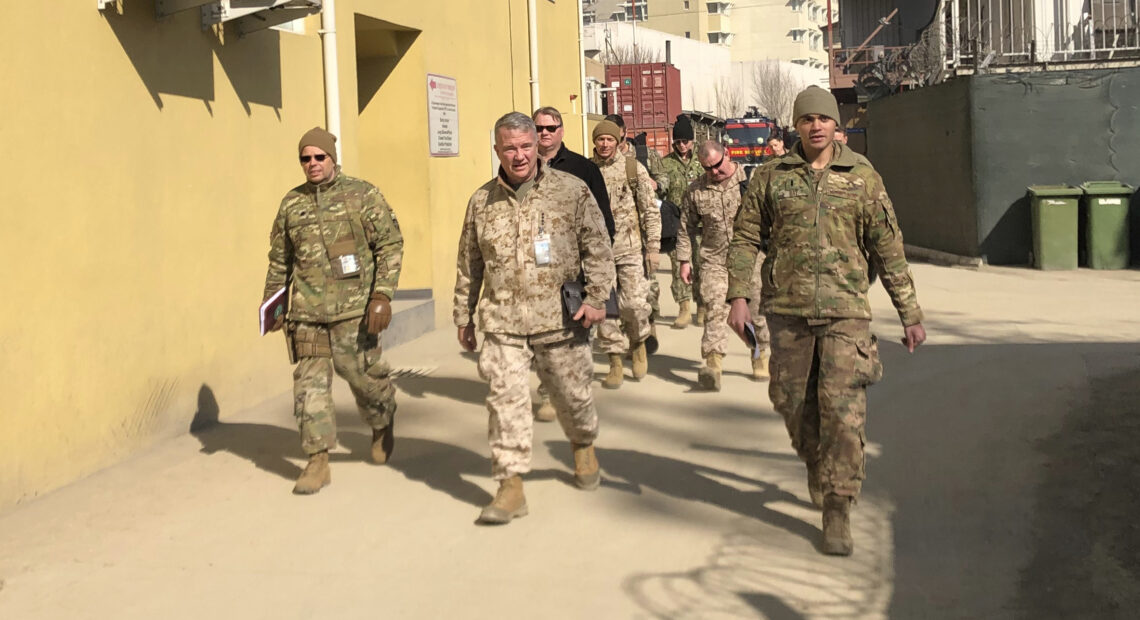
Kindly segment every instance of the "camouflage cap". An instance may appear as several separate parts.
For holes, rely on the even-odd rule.
[[[332,134],[319,127],[314,127],[305,133],[300,140],[298,147],[299,154],[303,151],[306,146],[313,146],[319,148],[327,154],[331,156],[334,162],[337,160],[336,147],[335,145],[337,138]]]
[[[839,122],[840,116],[836,100],[833,94],[828,91],[814,85],[806,88],[798,94],[795,100],[793,111],[793,123],[808,114],[816,114],[825,116]]]

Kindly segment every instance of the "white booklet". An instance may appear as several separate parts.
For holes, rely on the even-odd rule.
[[[276,292],[260,306],[260,333],[264,336],[268,331],[285,313],[287,308],[288,300],[286,293],[288,287],[284,286]]]

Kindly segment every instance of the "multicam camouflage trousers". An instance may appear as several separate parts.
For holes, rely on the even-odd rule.
[[[701,284],[701,262],[699,257],[700,241],[700,235],[690,237],[692,250],[694,255],[691,259],[691,273],[692,284],[687,284],[680,278],[680,262],[682,258],[677,256],[676,250],[668,253],[671,264],[672,283],[670,288],[674,301],[678,303],[694,299],[694,290],[697,294],[695,302],[698,306],[703,303],[700,298]]]
[[[770,313],[766,318],[772,335],[769,394],[774,407],[784,418],[794,449],[805,463],[819,463],[823,492],[853,497],[858,497],[865,474],[865,448],[866,388],[883,377],[876,341],[869,331],[870,320],[860,319],[808,319]]]
[[[608,319],[599,326],[599,344],[603,352],[613,354],[623,354],[628,351],[632,342],[635,346],[643,341],[649,336],[650,330],[649,318],[650,308],[647,298],[648,284],[644,274],[644,265],[640,253],[615,257],[618,292],[618,302],[621,320]]]
[[[564,432],[571,442],[579,444],[592,444],[598,434],[598,421],[591,388],[594,367],[587,334],[583,332],[569,338],[548,342],[542,336],[528,337],[489,333],[485,334],[478,365],[480,376],[490,384],[486,402],[489,413],[489,438],[492,460],[492,477],[497,481],[529,472],[532,452],[533,421],[529,384],[529,373],[533,361],[541,382],[546,386]]]
[[[707,313],[701,343],[701,355],[703,359],[713,353],[717,353],[723,356],[727,351],[729,336],[732,332],[727,323],[729,308],[726,302],[728,287],[728,273],[723,261],[705,261],[703,277],[700,283],[701,297],[708,302]],[[759,305],[762,281],[760,267],[763,261],[764,255],[760,253],[757,258],[752,276],[749,308],[759,344],[764,349],[768,348],[770,341],[768,326],[764,316],[759,311]]]
[[[333,371],[348,382],[363,420],[374,429],[385,428],[391,423],[396,407],[394,387],[389,379],[390,367],[382,358],[377,336],[368,335],[360,318],[328,324],[290,322],[288,327],[294,349],[298,351],[298,362],[294,372],[294,414],[299,426],[303,449],[308,455],[336,447],[337,442],[335,411],[331,392]]]

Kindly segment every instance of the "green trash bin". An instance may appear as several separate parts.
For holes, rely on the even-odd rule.
[[[1057,270],[1076,269],[1078,265],[1078,202],[1082,193],[1082,189],[1066,185],[1039,185],[1028,187],[1031,205],[1033,236],[1033,267],[1044,270]]]
[[[1085,183],[1080,186],[1084,193],[1085,238],[1088,267],[1095,269],[1128,269],[1130,258],[1129,227],[1129,206],[1133,188],[1127,185],[1114,181],[1098,181]]]

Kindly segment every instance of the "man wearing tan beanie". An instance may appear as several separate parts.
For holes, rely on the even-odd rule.
[[[748,299],[755,260],[762,246],[768,249],[762,268],[761,312],[765,313],[771,335],[769,399],[784,419],[794,448],[807,467],[809,497],[822,510],[822,551],[833,555],[850,555],[853,551],[849,514],[864,479],[866,388],[883,377],[875,337],[870,333],[869,268],[873,263],[881,270],[883,283],[897,310],[904,332],[903,342],[912,353],[926,338],[913,280],[904,253],[902,235],[882,180],[873,168],[855,158],[849,148],[833,140],[840,114],[834,96],[815,85],[800,92],[794,103],[794,123],[801,140],[790,153],[762,164],[753,174],[736,222],[728,257],[730,314],[729,324],[741,337],[750,318]]]
[[[661,225],[660,212],[653,201],[652,183],[648,171],[631,156],[627,157],[619,149],[621,131],[615,122],[604,120],[595,127],[593,134],[595,149],[591,159],[601,170],[609,196],[615,226],[613,253],[618,285],[619,321],[606,321],[599,326],[599,344],[608,355],[611,369],[602,382],[604,388],[617,389],[623,382],[623,356],[629,351],[632,359],[632,377],[638,381],[648,373],[648,352],[645,344],[651,333],[649,294],[649,284],[645,274],[647,264],[651,273],[655,273],[660,249]]]
[[[328,451],[337,445],[335,415],[331,391],[333,371],[348,381],[362,417],[372,428],[371,458],[375,464],[386,463],[394,447],[393,418],[396,407],[394,388],[389,378],[389,365],[380,358],[379,335],[391,321],[390,301],[398,283],[402,258],[402,238],[397,219],[377,188],[365,181],[342,174],[337,164],[336,136],[316,126],[303,135],[298,145],[298,156],[307,181],[285,194],[271,231],[269,263],[262,300],[268,300],[282,290],[288,290],[288,311],[269,328],[270,332],[285,327],[291,362],[298,364],[294,374],[294,412],[309,461],[293,489],[296,494],[313,494],[331,482]]]

